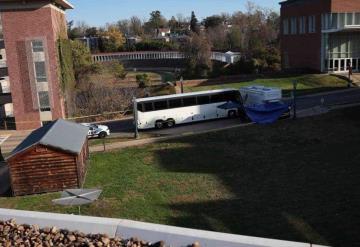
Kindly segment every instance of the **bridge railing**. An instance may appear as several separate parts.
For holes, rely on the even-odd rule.
[[[152,60],[175,59],[185,59],[186,55],[182,52],[174,51],[161,52],[157,51],[144,51],[142,52],[128,52],[108,53],[96,54],[92,55],[93,61],[96,62],[120,61],[141,60]],[[236,62],[240,59],[241,55],[238,53],[226,52],[228,53],[216,52],[211,52],[211,60],[214,60],[222,62],[231,64]]]

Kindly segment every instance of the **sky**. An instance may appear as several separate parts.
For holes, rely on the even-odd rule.
[[[180,13],[184,16],[190,16],[191,11],[195,11],[196,16],[200,20],[208,16],[215,14],[219,14],[224,12],[231,13],[238,11],[244,10],[247,0],[68,0],[75,6],[74,10],[67,11],[67,20],[69,21],[73,20],[76,24],[79,21],[83,21],[92,26],[102,26],[108,23],[116,22],[121,19],[125,19],[135,15],[143,19],[148,19],[150,12],[154,10],[160,10],[163,15],[168,19]],[[279,11],[279,4],[280,0],[251,0],[257,5],[263,7],[270,8],[276,11]]]

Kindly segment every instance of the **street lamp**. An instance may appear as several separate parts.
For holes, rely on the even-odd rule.
[[[181,94],[182,93],[184,93],[183,82],[183,77],[180,78]]]
[[[137,107],[136,98],[134,95],[133,100],[133,106],[134,122],[134,138],[137,139],[139,138],[138,125],[138,114]]]
[[[294,120],[297,119],[297,111],[296,96],[297,84],[298,84],[297,80],[293,80],[292,83],[293,81],[293,118]]]

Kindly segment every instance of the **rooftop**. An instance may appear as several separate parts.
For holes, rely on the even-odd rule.
[[[315,2],[317,0],[288,0],[284,1],[278,3],[281,5],[285,5],[297,3],[311,2]]]
[[[47,124],[40,128],[35,130],[21,143],[15,148],[7,159],[7,160],[21,153],[38,144],[55,148],[63,151],[68,153],[79,154],[81,151],[84,143],[87,138],[88,128],[79,124],[78,124],[60,119]]]

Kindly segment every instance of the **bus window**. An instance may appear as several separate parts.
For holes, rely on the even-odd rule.
[[[154,102],[154,110],[163,110],[168,108],[167,105],[167,101],[156,101],[158,102]]]
[[[169,108],[175,108],[182,107],[182,103],[181,99],[171,99],[173,100],[169,100]]]
[[[187,98],[183,98],[183,103],[184,107],[187,106],[191,106],[196,105],[196,98],[194,97],[189,97]]]
[[[217,94],[211,95],[211,103],[217,103],[226,101],[225,96],[223,93],[221,93]]]
[[[153,106],[152,102],[147,102],[149,103],[144,103],[144,108],[145,112],[153,111]]]
[[[197,99],[198,104],[200,105],[209,104],[210,102],[210,97],[208,96],[198,96]]]
[[[138,103],[137,106],[137,110],[141,112],[143,112],[143,104],[142,103]]]
[[[225,101],[234,101],[236,102],[240,100],[240,93],[235,91],[233,92],[226,92],[225,95]]]

